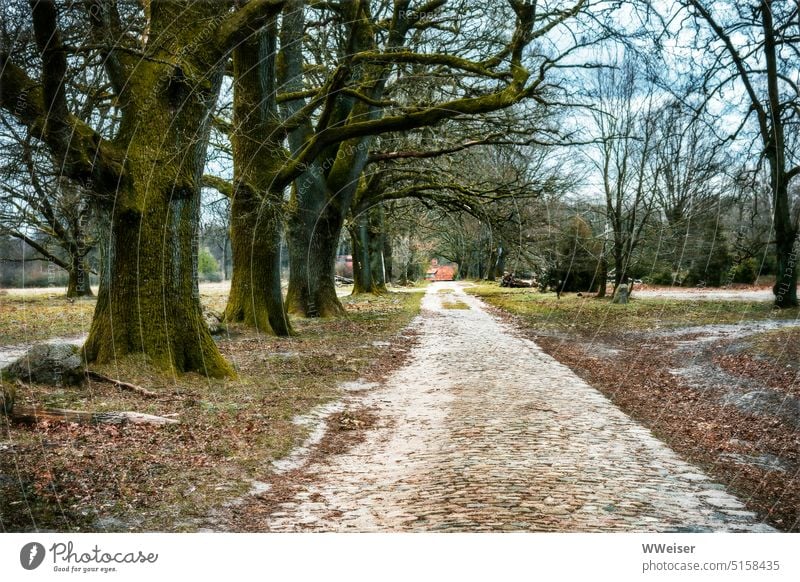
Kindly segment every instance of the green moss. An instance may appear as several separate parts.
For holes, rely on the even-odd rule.
[[[464,302],[459,300],[454,300],[452,301],[443,301],[441,306],[445,309],[452,310],[469,310],[470,306]]]

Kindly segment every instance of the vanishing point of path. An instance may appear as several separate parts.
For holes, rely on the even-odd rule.
[[[458,283],[438,283],[430,286],[416,322],[420,340],[406,364],[381,384],[348,396],[347,406],[372,408],[378,419],[376,426],[365,432],[366,439],[343,454],[328,456],[304,469],[314,478],[274,510],[266,525],[272,531],[772,531],[738,500],[696,467],[688,463],[580,378],[486,311],[480,300],[466,295]],[[471,309],[442,309],[442,301],[464,301]]]

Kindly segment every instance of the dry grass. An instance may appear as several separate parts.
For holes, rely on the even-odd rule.
[[[33,427],[11,426],[3,418],[0,439],[0,531],[51,529],[61,531],[191,531],[201,527],[210,509],[247,492],[251,480],[268,475],[272,460],[283,456],[305,437],[304,429],[292,423],[292,418],[339,396],[338,382],[364,377],[379,377],[402,362],[402,351],[383,346],[381,342],[393,342],[392,348],[404,345],[396,336],[418,311],[421,293],[396,293],[377,298],[344,299],[349,317],[336,319],[294,320],[297,337],[277,338],[254,334],[245,328],[232,328],[219,345],[223,355],[236,365],[238,379],[210,380],[194,373],[172,378],[150,367],[142,358],[128,358],[96,369],[162,394],[158,399],[146,399],[108,384],[91,382],[81,388],[34,386],[18,392],[18,402],[86,410],[132,410],[160,415],[175,415],[182,423],[167,427],[137,426],[83,426],[47,423]],[[54,308],[49,299],[27,306],[38,321],[38,310]],[[203,297],[203,302],[219,310],[225,297],[215,294]],[[56,333],[65,334],[70,324],[66,324]]]

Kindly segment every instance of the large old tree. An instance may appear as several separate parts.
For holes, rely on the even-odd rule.
[[[233,372],[219,353],[202,319],[196,276],[196,248],[202,172],[209,128],[209,115],[217,99],[225,64],[232,50],[256,26],[262,25],[283,7],[280,0],[253,0],[234,10],[233,2],[196,2],[189,0],[153,0],[142,5],[100,0],[68,5],[64,11],[86,11],[77,18],[71,13],[72,22],[88,22],[84,47],[64,44],[58,4],[51,0],[31,0],[30,13],[41,65],[34,71],[5,50],[0,56],[2,71],[0,105],[47,145],[64,175],[81,183],[111,210],[111,231],[105,276],[85,350],[88,361],[106,362],[126,354],[145,353],[157,366],[178,371],[197,371],[217,377]],[[121,119],[112,134],[102,134],[71,112],[64,81],[69,59],[74,52],[97,51]]]
[[[532,49],[552,31],[569,22],[580,28],[577,17],[588,3],[580,0],[547,11],[534,2],[512,0],[496,7],[497,15],[516,21],[512,34],[504,38],[484,34],[475,38],[454,38],[448,34],[460,19],[476,18],[474,30],[481,30],[477,9],[487,6],[477,2],[468,6],[474,11],[461,18],[457,15],[462,3],[437,0],[412,6],[410,1],[395,2],[393,12],[385,19],[376,18],[368,1],[337,4],[329,17],[342,23],[346,33],[336,37],[337,64],[323,85],[322,93],[287,101],[286,108],[294,113],[318,106],[319,114],[301,119],[288,137],[294,162],[284,171],[289,175],[303,169],[294,182],[288,213],[288,235],[292,268],[287,299],[289,311],[304,315],[334,315],[343,312],[333,285],[336,251],[341,231],[362,179],[373,137],[378,134],[405,131],[436,125],[446,119],[475,116],[510,107],[530,97],[545,102],[553,89],[545,78],[576,45],[571,44],[559,52]],[[304,56],[300,46],[289,42],[303,31],[303,13],[297,9],[292,20],[285,19],[282,31],[284,85],[288,92],[302,93]],[[427,78],[432,90],[422,93],[416,90],[419,78]],[[426,38],[425,30],[437,30],[443,33]],[[449,79],[444,86],[436,79]],[[577,44],[589,42],[583,37]]]

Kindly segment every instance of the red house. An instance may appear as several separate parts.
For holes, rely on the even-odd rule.
[[[431,262],[430,267],[426,272],[425,279],[431,281],[455,281],[456,267],[452,265],[439,265],[437,259],[432,259]]]

